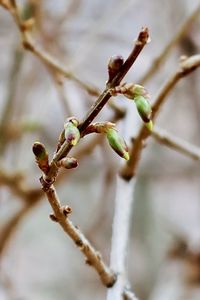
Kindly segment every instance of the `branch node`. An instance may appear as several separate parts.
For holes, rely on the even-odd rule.
[[[65,217],[69,217],[67,216],[72,213],[72,208],[67,205],[65,206],[63,206],[62,209],[63,213]]]
[[[58,220],[56,216],[52,213],[49,215],[49,218],[54,222],[58,222]]]

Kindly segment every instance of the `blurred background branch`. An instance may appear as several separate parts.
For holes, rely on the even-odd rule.
[[[109,57],[116,54],[126,57],[130,50],[130,42],[144,24],[150,28],[152,41],[127,76],[127,82],[143,83],[154,100],[160,99],[158,107],[165,101],[164,105],[156,119],[156,125],[152,134],[153,139],[148,139],[146,129],[139,129],[141,122],[138,118],[132,103],[125,104],[124,99],[112,99],[98,117],[99,122],[107,120],[118,123],[118,130],[133,148],[131,163],[134,167],[129,174],[138,173],[128,183],[113,175],[125,170],[115,155],[108,147],[103,136],[89,136],[81,141],[79,147],[72,149],[72,155],[78,159],[80,166],[76,171],[60,172],[56,187],[61,199],[61,207],[66,203],[74,209],[70,218],[75,225],[77,221],[82,229],[107,262],[110,251],[124,249],[118,257],[122,267],[118,283],[125,299],[135,299],[129,288],[142,300],[188,299],[199,300],[199,261],[200,235],[199,168],[197,162],[199,158],[199,72],[193,72],[184,80],[179,81],[177,73],[163,88],[170,93],[170,101],[166,101],[166,94],[157,93],[172,73],[180,56],[198,59],[195,55],[200,52],[199,35],[199,0],[170,1],[164,4],[155,0],[149,3],[129,0],[121,1],[55,1],[20,0],[16,2],[21,20],[12,12],[18,26],[17,30],[12,17],[4,9],[0,10],[1,79],[0,84],[0,146],[1,152],[0,191],[1,218],[0,243],[1,254],[0,295],[1,300],[22,299],[72,299],[106,299],[106,292],[92,271],[84,266],[81,256],[55,225],[48,221],[49,208],[37,181],[39,174],[32,157],[31,146],[35,140],[43,142],[52,154],[55,149],[55,142],[66,117],[74,115],[81,120],[107,81],[107,62]],[[128,217],[122,227],[113,224],[116,233],[114,239],[123,239],[122,248],[110,245],[112,219],[118,209],[118,216],[123,220],[123,212]],[[119,180],[123,182],[122,196],[117,200]],[[5,9],[10,2],[15,5],[15,1],[0,0]],[[117,269],[119,265],[111,257],[111,262]],[[168,147],[159,147],[158,141]],[[126,233],[119,235],[124,226]],[[138,168],[138,163],[142,151],[142,159]],[[22,46],[19,42],[19,32],[22,39]],[[21,46],[29,47],[25,52]]]

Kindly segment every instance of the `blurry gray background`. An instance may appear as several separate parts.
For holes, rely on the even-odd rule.
[[[151,137],[144,151],[139,169],[135,197],[134,212],[132,219],[128,258],[129,280],[136,294],[142,299],[161,300],[200,299],[200,205],[199,164],[157,143]],[[115,54],[128,55],[141,27],[148,26],[152,42],[147,45],[126,78],[127,82],[139,82],[154,60],[162,51],[186,19],[199,4],[198,0],[153,1],[121,0],[76,0],[42,1],[31,1],[37,4],[36,28],[33,34],[38,43],[84,81],[103,90],[107,77],[107,64],[109,57]],[[26,182],[33,187],[39,187],[40,172],[35,164],[31,149],[33,142],[39,140],[45,144],[52,155],[65,118],[72,115],[82,119],[95,99],[74,83],[66,79],[62,87],[58,86],[43,63],[31,54],[22,50],[20,46],[20,36],[10,14],[0,8],[0,116],[12,88],[14,92],[10,119],[11,129],[23,124],[31,126],[31,132],[27,132],[10,141],[5,150],[1,152],[1,167],[10,172],[20,170],[26,174]],[[106,290],[101,284],[97,275],[93,269],[85,265],[82,255],[57,224],[50,221],[48,217],[51,210],[47,201],[43,198],[20,221],[1,256],[0,300],[23,300],[106,299]],[[57,186],[59,195],[62,202],[71,206],[73,211],[71,218],[101,252],[106,261],[109,262],[109,256],[115,187],[115,175],[118,169],[119,159],[104,141],[87,155],[80,159],[79,168],[65,173]],[[176,135],[200,147],[200,71],[196,71],[176,86],[162,110],[156,124]],[[176,45],[166,61],[157,73],[145,86],[153,99],[166,80],[177,68],[180,55],[190,55],[200,52],[200,22],[198,18],[187,30],[184,38]],[[2,185],[0,191],[0,231],[8,220],[24,203],[12,193],[8,186]],[[11,76],[14,64],[17,60],[16,50],[21,59],[16,77],[16,86],[12,87]],[[113,113],[109,108],[105,108],[97,120],[111,120]],[[85,138],[80,147],[88,144],[91,138]],[[17,1],[22,7],[27,1]],[[115,100],[123,107],[122,99]],[[133,117],[141,123],[136,113]]]

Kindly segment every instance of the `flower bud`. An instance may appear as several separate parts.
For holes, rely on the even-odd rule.
[[[74,118],[70,118],[72,119],[68,119],[66,123],[64,124],[65,134],[65,138],[67,142],[68,143],[73,146],[75,146],[78,142],[80,138],[80,133],[78,127],[77,129],[78,123],[78,121]]]
[[[45,147],[42,143],[38,142],[35,142],[32,149],[36,159],[36,161],[40,169],[46,174],[49,168],[48,156],[48,152],[46,151]]]
[[[109,128],[106,133],[108,141],[113,150],[120,156],[126,160],[129,160],[129,157],[128,148],[123,138],[118,134],[117,130],[113,128]]]
[[[148,123],[151,119],[152,111],[151,106],[147,98],[145,98],[142,96],[138,96],[134,98],[135,103],[139,114],[142,119],[145,123]]]

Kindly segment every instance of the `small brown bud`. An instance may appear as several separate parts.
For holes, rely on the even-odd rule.
[[[22,25],[21,23],[20,27],[23,32],[32,30],[32,29],[35,24],[35,19],[33,18],[29,18],[31,19],[28,19],[22,22]]]
[[[72,211],[71,206],[70,208],[67,204],[66,206],[62,207],[63,213],[67,218],[68,216],[68,215],[72,213]]]
[[[91,261],[87,258],[86,257],[85,262],[86,264],[90,266],[92,266],[92,265]]]
[[[57,166],[60,167],[64,167],[62,168],[69,169],[76,168],[78,166],[78,162],[76,158],[70,157],[66,157],[57,162]]]
[[[28,50],[32,52],[34,52],[34,48],[33,45],[31,45],[28,41],[24,40],[23,39],[22,44],[24,48],[24,49]]]
[[[56,216],[55,216],[52,212],[49,216],[52,221],[54,222],[58,222],[58,220]]]
[[[119,71],[124,62],[124,60],[122,56],[120,55],[114,55],[116,56],[112,56],[109,61],[108,66],[108,76],[109,76],[107,84],[109,84]]]

